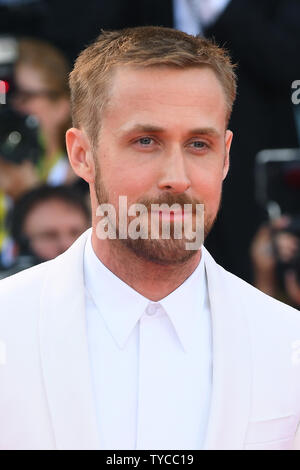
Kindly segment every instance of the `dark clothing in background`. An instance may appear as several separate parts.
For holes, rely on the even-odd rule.
[[[35,0],[28,4],[19,4],[8,6],[0,4],[0,35],[5,33],[20,36],[29,36],[47,40],[61,49],[72,62],[79,53],[101,33],[101,29],[117,29],[160,22],[159,16],[162,15],[162,23],[167,23],[172,28],[172,15],[171,2],[167,1],[159,2],[148,2],[144,5],[143,0],[131,0],[127,1],[121,0]]]
[[[291,82],[300,78],[300,0],[232,0],[216,22],[206,32],[207,37],[214,37],[217,43],[228,48],[234,62],[238,62],[238,95],[229,128],[234,132],[231,154],[231,167],[224,184],[222,206],[216,224],[206,242],[207,247],[218,263],[230,271],[248,281],[252,281],[249,247],[252,239],[265,215],[255,202],[254,195],[254,161],[256,153],[261,149],[272,148],[297,147],[297,140],[291,98]],[[38,37],[49,40],[64,51],[72,61],[83,48],[97,37],[101,29],[116,29],[128,26],[149,25],[173,26],[172,0],[134,0],[127,2],[120,0],[103,1],[99,0],[73,1],[44,0],[34,2],[31,6],[10,8],[0,6],[0,33],[7,32]]]
[[[140,10],[136,8],[137,1],[127,2],[120,0],[87,0],[83,1],[75,0],[37,0],[30,5],[0,6],[0,34],[7,33],[44,39],[50,42],[61,49],[72,62],[81,50],[92,41],[101,33],[101,29],[119,29],[128,26],[136,26],[139,22],[138,15]]]
[[[234,133],[231,152],[231,164],[230,171],[224,184],[222,209],[217,223],[209,241],[211,249],[218,261],[227,269],[246,280],[252,281],[252,277],[249,248],[252,239],[265,215],[256,203],[254,196],[254,159],[258,151],[267,148],[282,148],[297,147],[298,143],[291,99],[291,83],[300,76],[300,2],[296,0],[280,0],[270,2],[266,0],[233,0],[212,28],[206,31],[207,36],[213,36],[220,45],[225,44],[231,53],[234,62],[238,62],[238,94],[231,120],[230,127]]]

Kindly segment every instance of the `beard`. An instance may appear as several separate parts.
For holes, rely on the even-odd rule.
[[[124,238],[120,238],[119,233],[119,221],[117,216],[116,227],[110,218],[110,224],[114,228],[116,235],[116,239],[109,240],[113,245],[117,244],[118,249],[122,246],[140,258],[161,265],[170,265],[183,264],[196,255],[199,249],[187,249],[186,244],[191,243],[191,239],[182,234],[181,238],[175,238],[175,221],[170,221],[170,236],[167,240],[162,238],[162,226],[159,222],[159,239],[152,239],[148,230],[148,238],[140,238],[134,239],[130,237]],[[189,204],[192,209],[192,228],[195,232],[196,218],[196,204],[204,204],[202,201],[189,197],[185,194],[173,194],[169,192],[164,192],[157,199],[142,198],[134,203],[143,204],[147,210],[147,214],[151,213],[151,204],[166,204],[171,207],[174,204],[180,205],[184,210],[184,204]],[[94,187],[98,204],[109,204],[109,194],[101,177],[98,163],[95,158],[95,183]],[[213,226],[220,207],[220,201],[215,215],[205,215],[203,231],[204,233],[202,243],[210,232]],[[128,224],[132,219],[127,214]],[[116,214],[118,214],[118,208],[115,206]]]

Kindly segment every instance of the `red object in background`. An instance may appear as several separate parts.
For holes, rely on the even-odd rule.
[[[10,86],[9,82],[8,82],[4,80],[4,85],[6,94],[9,90],[10,88]]]
[[[288,170],[284,176],[285,183],[289,186],[294,188],[296,189],[300,189],[300,167],[296,168],[298,167]]]
[[[10,85],[8,81],[4,80],[0,80],[0,93],[7,93],[9,91],[10,87]]]

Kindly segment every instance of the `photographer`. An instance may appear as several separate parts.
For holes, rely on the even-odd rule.
[[[13,261],[14,255],[12,251],[12,245],[6,225],[6,220],[7,214],[17,200],[26,192],[39,184],[39,180],[35,166],[41,151],[38,140],[38,125],[36,120],[31,116],[23,116],[17,113],[8,107],[4,106],[0,110],[0,269],[9,267]]]
[[[43,151],[37,163],[37,171],[41,182],[57,185],[71,182],[75,180],[75,176],[70,167],[66,157],[65,140],[65,132],[71,126],[70,113],[70,104],[68,82],[69,65],[62,53],[50,44],[40,40],[23,38],[18,41],[18,55],[14,67],[14,92],[12,96],[12,104],[15,109],[27,115],[34,115],[38,120],[40,128],[39,139]]]
[[[251,246],[251,256],[253,264],[255,286],[265,293],[297,308],[300,308],[300,217],[295,217],[283,216],[261,226],[255,236]]]

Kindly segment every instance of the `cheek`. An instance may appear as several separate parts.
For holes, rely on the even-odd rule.
[[[32,242],[32,248],[35,254],[42,258],[47,260],[52,259],[57,255],[57,248],[54,244],[41,243],[37,241],[33,241],[35,242]]]
[[[51,106],[45,101],[47,100],[37,99],[38,100],[33,100],[29,105],[28,103],[27,109],[28,113],[36,115],[41,121],[43,121],[48,120],[50,115],[54,114],[52,112]]]
[[[118,167],[112,168],[110,167],[107,172],[103,171],[102,175],[104,183],[111,197],[121,195],[126,195],[129,201],[131,199],[135,200],[150,190],[155,184],[155,176],[149,171],[143,171],[136,167],[133,169],[125,168],[123,167],[121,172]]]
[[[203,173],[198,177],[193,179],[193,186],[198,198],[203,201],[206,206],[212,209],[214,209],[218,206],[221,194],[222,188],[222,171],[218,172],[211,172]]]
[[[43,109],[43,107],[40,103],[39,100],[32,99],[23,105],[24,110],[28,112],[30,114],[36,114],[38,117]]]
[[[147,193],[147,191],[155,185],[155,180],[156,179],[151,176],[151,171],[146,174],[139,174],[138,172],[133,175],[128,175],[127,179],[124,182],[124,188],[126,191],[126,193],[140,194]]]
[[[14,173],[10,169],[6,168],[3,170],[0,169],[0,184],[2,189],[4,190],[10,187],[11,185],[14,181]]]

